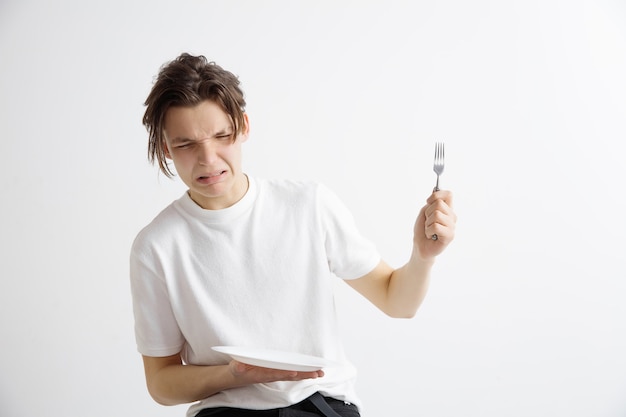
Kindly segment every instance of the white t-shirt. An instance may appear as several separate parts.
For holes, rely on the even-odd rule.
[[[143,355],[161,357],[181,352],[184,363],[198,365],[218,365],[228,363],[230,357],[212,350],[213,346],[240,346],[266,348],[314,355],[341,362],[342,366],[325,369],[325,377],[310,380],[261,384],[226,390],[192,405],[187,416],[194,416],[200,409],[222,406],[256,409],[284,407],[299,402],[315,392],[360,405],[354,389],[355,369],[345,358],[335,313],[332,278],[354,279],[369,273],[381,259],[373,244],[360,235],[348,210],[329,189],[317,183],[285,180],[265,180],[249,178],[249,191],[237,204],[223,210],[204,210],[185,194],[166,208],[138,234],[131,251],[130,273],[138,351]]]

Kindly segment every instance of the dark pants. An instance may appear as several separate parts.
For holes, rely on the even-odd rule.
[[[199,412],[195,417],[207,417],[211,416],[232,417],[312,417],[326,416],[322,411],[320,411],[308,398],[301,402],[285,408],[265,410],[254,410],[224,407],[205,409]],[[326,403],[338,414],[342,417],[360,417],[357,407],[351,404],[346,404],[342,401],[327,397],[325,397]]]

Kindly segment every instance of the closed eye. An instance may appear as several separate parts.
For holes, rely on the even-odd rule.
[[[219,140],[228,140],[232,139],[233,136],[232,133],[223,133],[225,134],[220,134],[215,137]]]
[[[190,142],[184,142],[174,145],[175,150],[176,149],[187,149],[193,146],[194,145]]]

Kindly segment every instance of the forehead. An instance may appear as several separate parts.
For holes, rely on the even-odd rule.
[[[164,129],[168,137],[182,136],[191,138],[201,136],[211,135],[228,130],[232,130],[233,125],[230,117],[216,102],[206,100],[194,106],[178,106],[170,107],[165,114],[164,125]]]

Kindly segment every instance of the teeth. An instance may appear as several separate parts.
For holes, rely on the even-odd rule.
[[[213,174],[202,176],[197,177],[200,179],[205,179],[210,178],[221,175],[222,174],[226,172],[227,171],[221,171],[215,174]]]

